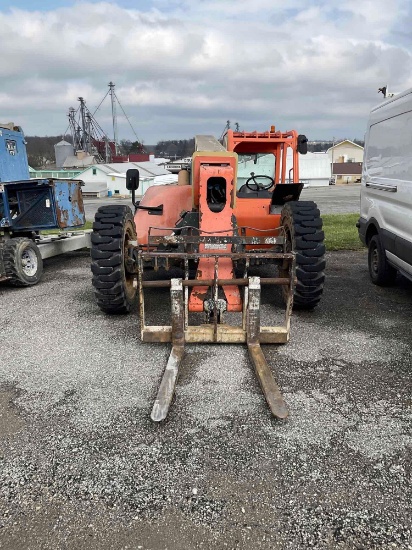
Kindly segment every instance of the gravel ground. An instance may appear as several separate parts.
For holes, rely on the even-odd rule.
[[[397,286],[386,289],[375,287],[368,280],[365,252],[329,253],[327,282],[323,301],[313,313],[297,313],[293,315],[291,341],[288,345],[263,347],[288,402],[290,417],[282,423],[271,418],[243,346],[188,345],[174,403],[166,423],[154,425],[148,417],[168,355],[169,345],[140,344],[137,311],[128,316],[107,317],[96,308],[91,287],[88,254],[82,253],[47,260],[41,284],[21,290],[1,285],[0,335],[0,547],[6,549],[113,549],[176,550],[192,548],[239,549],[412,549],[411,494],[412,399],[411,392],[410,321],[412,310],[412,284],[400,277]],[[154,318],[166,322],[168,311],[167,290],[148,297]],[[262,298],[263,319],[269,320],[280,297],[264,292]]]

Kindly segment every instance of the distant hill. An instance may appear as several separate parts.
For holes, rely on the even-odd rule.
[[[54,145],[64,139],[69,142],[72,143],[71,135],[67,135],[63,137],[60,135],[58,136],[47,136],[43,137],[37,136],[25,136],[28,159],[29,165],[35,169],[44,168],[49,164],[54,164],[55,160]]]

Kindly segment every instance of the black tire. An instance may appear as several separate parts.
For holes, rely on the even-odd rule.
[[[281,225],[285,228],[287,241],[286,250],[296,252],[296,275],[297,281],[294,294],[294,309],[312,309],[318,305],[322,295],[325,277],[324,271],[326,263],[325,258],[324,234],[322,230],[322,220],[316,203],[312,201],[292,201],[285,204],[281,213]]]
[[[384,286],[392,284],[395,280],[397,275],[397,270],[387,262],[386,254],[379,235],[374,235],[369,242],[368,247],[368,264],[370,277],[374,285]]]
[[[38,246],[30,239],[23,237],[16,237],[4,241],[2,248],[4,271],[10,285],[21,287],[35,285],[40,281],[43,271],[43,261]]]
[[[96,214],[91,239],[91,255],[92,261],[91,268],[93,275],[92,281],[98,306],[103,311],[110,314],[121,314],[130,312],[137,298],[137,290],[134,286],[135,275],[127,270],[125,264],[128,242],[136,240],[136,230],[132,212],[128,206],[119,205],[107,205],[99,208]]]

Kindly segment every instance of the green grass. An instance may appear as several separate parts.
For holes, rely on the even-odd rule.
[[[359,238],[356,223],[359,218],[359,213],[354,213],[352,214],[330,214],[322,215],[323,223],[323,229],[325,233],[325,243],[327,251],[346,250],[359,250],[363,248],[363,246]]]
[[[359,218],[359,214],[354,213],[352,214],[331,214],[323,215],[323,229],[325,233],[325,243],[328,251],[345,250],[358,250],[364,248],[359,238],[356,223]],[[79,229],[92,229],[92,221],[87,221],[84,227]],[[40,232],[44,234],[56,233],[57,229]]]
[[[78,230],[92,229],[92,226],[93,222],[91,221],[86,221],[85,225],[77,229],[73,228],[70,228],[66,230],[70,232]],[[42,230],[40,233],[44,235],[51,234],[55,234],[59,232],[59,229],[52,229],[48,230]]]

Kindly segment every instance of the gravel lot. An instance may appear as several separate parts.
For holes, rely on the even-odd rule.
[[[193,548],[238,549],[412,549],[412,522],[411,467],[412,425],[410,323],[412,308],[412,284],[401,277],[397,286],[385,290],[369,284],[365,252],[329,253],[324,299],[313,313],[297,313],[293,316],[291,342],[284,346],[265,346],[264,350],[282,388],[290,409],[290,418],[282,423],[271,418],[248,358],[245,346],[188,346],[175,401],[167,421],[161,425],[151,423],[149,415],[170,346],[139,343],[137,314],[107,318],[94,304],[87,252],[47,260],[42,283],[26,290],[0,286],[0,334],[0,547],[6,549],[114,549],[177,550]],[[156,319],[167,320],[167,290],[149,298]],[[262,297],[263,318],[270,319],[280,297],[265,292]]]

